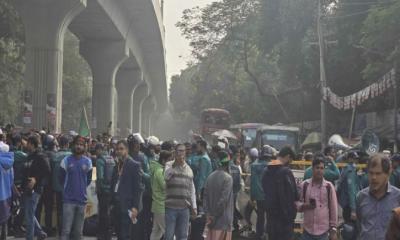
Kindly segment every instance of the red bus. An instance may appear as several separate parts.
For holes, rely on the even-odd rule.
[[[230,112],[224,109],[212,108],[206,108],[208,109],[204,109],[201,113],[200,124],[200,134],[207,139],[208,138],[216,131],[224,129],[229,129],[230,123]]]

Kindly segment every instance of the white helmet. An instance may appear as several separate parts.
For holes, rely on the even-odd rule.
[[[160,141],[157,137],[153,136],[149,136],[151,137],[148,137],[147,141],[149,145],[153,146],[157,146],[160,145]]]
[[[249,152],[250,157],[255,157],[256,159],[259,155],[257,148],[251,148]]]

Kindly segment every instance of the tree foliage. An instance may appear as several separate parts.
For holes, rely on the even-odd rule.
[[[183,117],[190,113],[197,116],[203,107],[224,107],[231,112],[236,122],[254,121],[269,122],[295,122],[319,118],[320,87],[319,82],[319,52],[316,25],[318,14],[318,2],[313,0],[222,0],[210,4],[203,8],[196,8],[185,10],[181,21],[177,23],[183,34],[191,42],[193,63],[178,76],[174,76],[171,88],[171,101],[176,112],[186,112],[178,117]],[[399,21],[400,0],[389,1],[373,0],[368,2],[357,0],[324,0],[322,6],[322,26],[326,41],[326,66],[328,85],[340,95],[347,95],[362,88],[376,79],[392,67],[398,54],[400,28]],[[329,108],[330,116],[333,121],[339,111]],[[173,101],[181,96],[185,90],[185,101]],[[378,56],[374,51],[382,53]]]

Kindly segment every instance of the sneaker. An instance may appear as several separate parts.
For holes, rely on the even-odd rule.
[[[38,234],[37,239],[38,240],[43,240],[47,238],[47,234],[46,233],[42,231],[42,232]]]

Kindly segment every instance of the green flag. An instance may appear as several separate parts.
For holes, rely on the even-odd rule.
[[[83,107],[81,115],[79,129],[78,134],[81,136],[86,137],[90,137],[91,134],[90,129],[88,122],[86,111],[85,107]]]

